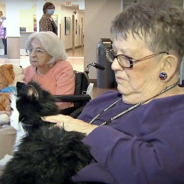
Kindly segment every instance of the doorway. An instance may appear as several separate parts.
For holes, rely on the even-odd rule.
[[[72,15],[72,48],[74,51],[75,47],[75,15]]]
[[[83,17],[81,17],[81,46],[84,47],[84,39],[83,26]]]

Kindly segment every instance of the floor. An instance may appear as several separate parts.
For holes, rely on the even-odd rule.
[[[77,48],[74,50],[67,50],[68,59],[67,59],[72,65],[74,70],[80,71],[84,71],[84,49],[82,46],[81,48]],[[20,60],[12,61],[11,62],[6,59],[8,58],[0,58],[0,64],[7,63],[11,63],[18,64],[22,66],[24,68],[28,66],[29,66],[29,57],[27,56],[22,56],[21,55]],[[93,98],[94,98],[111,89],[102,89],[95,87],[94,86],[93,93]]]
[[[84,69],[84,50],[83,48],[79,48],[74,50],[69,50],[67,51],[68,59],[66,60],[70,61],[74,69],[75,70],[79,71],[83,71]],[[30,65],[29,61],[29,57],[27,56],[20,56],[20,60],[12,61],[11,62],[6,59],[8,58],[0,58],[0,64],[7,63],[12,63],[19,64],[24,68]]]

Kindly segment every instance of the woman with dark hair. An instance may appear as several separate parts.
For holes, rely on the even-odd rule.
[[[90,164],[78,172],[78,174],[72,179],[76,182],[100,182],[108,184],[184,184],[184,90],[178,86],[179,74],[179,70],[184,54],[184,10],[177,7],[165,0],[145,0],[133,4],[125,10],[118,14],[112,23],[111,32],[114,35],[113,50],[107,50],[107,58],[112,64],[112,69],[115,73],[118,91],[109,91],[89,102],[77,120],[69,116],[59,115],[45,118],[46,121],[58,122],[59,126],[63,125],[66,131],[75,131],[86,133],[86,137],[82,141],[90,147],[90,151],[94,159]]]
[[[57,35],[58,33],[57,32],[58,28],[56,24],[51,16],[54,14],[55,10],[55,6],[50,2],[46,2],[43,7],[43,15],[40,20],[39,23],[39,29],[40,33],[42,31],[51,31],[55,33]]]

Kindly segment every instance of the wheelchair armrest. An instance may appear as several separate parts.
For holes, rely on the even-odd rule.
[[[54,96],[56,100],[56,102],[75,102],[90,101],[91,100],[91,96],[89,95],[83,94],[85,95],[54,95]]]

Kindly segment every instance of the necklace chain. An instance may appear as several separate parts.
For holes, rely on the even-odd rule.
[[[110,123],[112,121],[131,111],[136,108],[147,102],[152,99],[153,99],[158,96],[173,88],[178,85],[178,82],[172,85],[167,87],[158,94],[151,98],[142,102],[136,104],[132,106],[120,113],[114,116],[107,121],[106,121],[99,125],[100,126],[106,125]],[[102,114],[107,111],[114,106],[121,100],[123,99],[121,98],[120,98],[114,102],[106,108],[100,113],[95,116],[89,123],[89,124],[93,124],[94,121],[102,115],[100,114]]]

